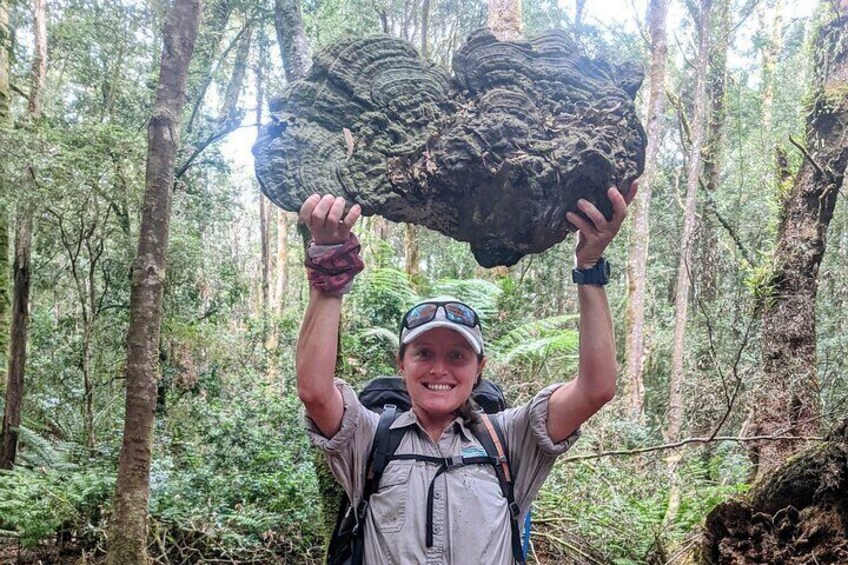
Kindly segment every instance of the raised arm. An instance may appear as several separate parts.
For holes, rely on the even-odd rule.
[[[578,377],[555,392],[551,397],[548,409],[548,433],[554,442],[562,441],[615,396],[617,364],[612,319],[604,287],[597,285],[579,285],[578,290],[579,318],[579,358]],[[579,238],[575,254],[577,267],[581,269],[592,268],[599,260],[609,244],[618,232],[627,214],[627,207],[636,194],[637,188],[635,182],[625,198],[614,188],[609,189],[608,194],[613,207],[613,217],[608,222],[597,208],[587,201],[582,200],[577,204],[591,221],[587,220],[572,212],[567,213],[567,219],[579,229]]]
[[[298,394],[309,416],[326,437],[331,438],[339,431],[344,410],[341,394],[333,383],[337,351],[338,331],[342,302],[341,294],[321,291],[313,284],[310,290],[310,298],[301,328],[296,351],[296,365]],[[347,240],[351,230],[361,213],[357,204],[343,217],[346,201],[340,197],[311,195],[304,203],[298,217],[310,229],[314,246],[331,246],[343,244]]]

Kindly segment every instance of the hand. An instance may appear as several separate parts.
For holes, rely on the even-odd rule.
[[[637,193],[637,184],[634,180],[626,196],[622,196],[615,187],[608,188],[607,195],[613,207],[613,216],[608,222],[602,214],[592,203],[584,199],[580,199],[577,203],[578,208],[590,219],[588,220],[573,212],[566,212],[566,219],[579,229],[579,238],[575,253],[577,269],[588,269],[593,267],[601,257],[609,244],[617,234],[627,214],[627,209]]]
[[[308,227],[315,245],[333,245],[343,243],[348,237],[353,226],[361,215],[361,208],[358,204],[351,207],[346,216],[342,218],[346,204],[344,197],[337,197],[327,194],[322,197],[317,194],[311,194],[303,204],[299,213],[299,219]]]

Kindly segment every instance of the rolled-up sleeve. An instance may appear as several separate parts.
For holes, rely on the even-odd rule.
[[[365,469],[379,416],[362,405],[352,387],[341,379],[336,379],[334,384],[342,394],[344,411],[339,431],[331,438],[325,437],[307,414],[305,418],[306,432],[312,444],[324,451],[331,471],[355,505],[363,490]]]
[[[569,450],[581,435],[578,429],[564,440],[555,443],[549,435],[547,427],[549,401],[553,393],[563,385],[561,383],[546,387],[524,405],[504,411],[499,415],[508,446],[510,465],[514,475],[516,501],[524,512],[538,492],[551,470],[556,458]]]

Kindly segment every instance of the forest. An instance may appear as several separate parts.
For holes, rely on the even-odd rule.
[[[281,106],[280,97],[338,42],[380,35],[406,41],[425,65],[451,72],[464,41],[485,26],[501,41],[524,42],[555,29],[587,59],[639,66],[645,77],[632,102],[645,133],[644,170],[626,222],[606,253],[613,274],[607,288],[615,330],[618,370],[616,398],[582,427],[582,437],[556,464],[533,504],[526,562],[577,564],[847,564],[848,560],[848,216],[848,0],[240,0],[0,0],[0,536],[0,563],[64,564],[323,563],[341,494],[304,431],[304,411],[296,387],[295,349],[310,290],[304,266],[306,237],[297,217],[263,195],[250,148]],[[575,237],[522,256],[511,266],[481,266],[468,244],[422,226],[365,215],[355,227],[365,266],[344,301],[335,374],[356,387],[397,371],[398,322],[409,307],[425,297],[452,294],[475,308],[485,329],[486,377],[501,386],[510,405],[522,404],[547,385],[575,378],[579,356],[577,293],[571,279]],[[334,133],[343,160],[370,141],[346,129]]]

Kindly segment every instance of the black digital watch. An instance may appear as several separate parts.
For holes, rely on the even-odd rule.
[[[610,264],[602,256],[595,265],[588,269],[573,268],[572,273],[572,281],[579,285],[587,285],[585,284],[604,286],[609,282],[610,276]]]

